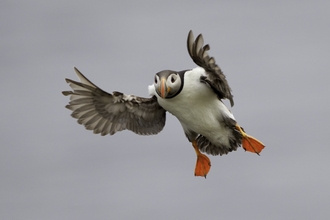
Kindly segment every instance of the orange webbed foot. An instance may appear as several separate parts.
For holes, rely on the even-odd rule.
[[[236,128],[241,132],[242,136],[242,145],[243,149],[250,152],[255,153],[259,155],[259,154],[265,147],[263,143],[255,138],[245,133],[242,128],[238,125],[236,125]]]
[[[206,178],[206,176],[208,173],[211,167],[211,163],[209,158],[205,155],[201,153],[201,154],[197,156],[197,158],[195,170],[195,176],[201,176]]]
[[[242,147],[247,151],[258,154],[259,156],[259,154],[264,148],[265,147],[262,142],[261,142],[255,138],[251,136],[248,135],[242,138]]]
[[[197,157],[196,165],[195,170],[195,176],[201,176],[206,178],[206,176],[208,173],[211,167],[211,162],[209,158],[205,155],[200,152],[196,141],[193,141],[192,143],[196,153]]]

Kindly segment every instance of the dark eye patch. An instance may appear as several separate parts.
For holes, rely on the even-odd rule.
[[[171,77],[171,82],[174,83],[175,81],[175,79],[172,75]]]

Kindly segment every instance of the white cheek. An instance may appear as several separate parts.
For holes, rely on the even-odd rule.
[[[166,81],[166,84],[172,86],[173,86],[173,83],[172,83],[170,78],[172,77],[168,77]]]
[[[179,77],[175,82],[173,86],[175,89],[179,90],[179,89],[181,86],[181,80]]]

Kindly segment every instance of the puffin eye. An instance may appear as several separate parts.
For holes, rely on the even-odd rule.
[[[155,77],[154,81],[157,85],[158,79],[157,81],[157,77]]]
[[[171,77],[171,82],[174,83],[175,81],[175,79],[172,75]]]

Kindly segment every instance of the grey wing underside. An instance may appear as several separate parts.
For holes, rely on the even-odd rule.
[[[204,42],[203,37],[201,34],[194,40],[193,32],[191,30],[188,35],[187,44],[188,52],[190,56],[197,65],[205,69],[207,76],[201,77],[201,81],[210,85],[210,86],[220,99],[224,99],[227,98],[230,102],[232,107],[234,105],[233,96],[231,93],[231,90],[229,86],[225,76],[218,65],[216,63],[214,58],[209,56],[207,52],[210,48],[210,47],[207,43],[204,47]]]
[[[78,69],[74,68],[77,75],[81,82],[77,82],[69,79],[66,79],[73,91],[62,91],[63,95],[70,96],[70,103],[65,107],[73,111],[72,112],[71,116],[77,119],[78,123],[84,125],[87,130],[92,130],[97,134],[105,135],[109,134],[112,135],[117,132],[125,129],[130,130],[139,135],[150,135],[159,133],[163,128],[165,124],[166,112],[158,103],[156,97],[146,98],[139,97],[132,95],[126,95],[120,92],[114,92],[110,94],[99,88],[86,78]]]

